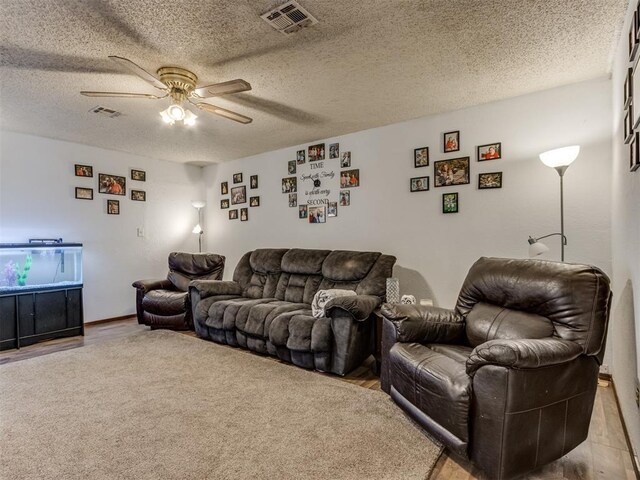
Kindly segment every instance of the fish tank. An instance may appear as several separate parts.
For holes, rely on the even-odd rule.
[[[83,282],[82,271],[82,243],[45,243],[0,243],[0,295],[25,293],[31,291],[65,289],[77,287],[81,287]]]

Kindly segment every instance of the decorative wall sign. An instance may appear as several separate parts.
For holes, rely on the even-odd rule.
[[[75,176],[84,177],[93,177],[93,167],[88,165],[82,165],[76,164],[75,167]]]
[[[443,138],[443,149],[444,153],[454,152],[460,150],[460,131],[453,131],[444,133]]]
[[[470,161],[468,156],[449,160],[443,160],[434,162],[434,181],[435,187],[440,187],[452,185],[470,184]]]
[[[491,189],[502,188],[502,172],[492,172],[488,173],[483,173],[479,174],[478,181],[478,189]]]
[[[442,213],[446,214],[451,213],[458,213],[459,209],[458,200],[458,193],[445,193],[442,197]]]

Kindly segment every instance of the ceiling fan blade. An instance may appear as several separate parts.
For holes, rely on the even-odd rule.
[[[211,104],[201,102],[199,103],[194,103],[195,106],[201,109],[210,113],[216,114],[243,124],[251,123],[253,119],[237,113]]]
[[[161,97],[149,94],[132,93],[118,92],[107,92],[85,91],[81,91],[80,93],[85,96],[92,97],[110,97],[133,98],[160,99],[165,97]]]
[[[152,85],[157,88],[162,90],[166,90],[167,86],[154,76],[130,60],[126,58],[117,56],[109,56],[109,58],[138,76]]]
[[[197,88],[194,91],[197,96],[204,98],[229,94],[232,94],[250,90],[252,88],[250,84],[244,80],[240,79],[236,79],[230,81],[218,83]]]

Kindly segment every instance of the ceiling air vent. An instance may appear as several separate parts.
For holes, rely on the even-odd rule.
[[[110,118],[115,118],[121,115],[122,115],[122,113],[112,109],[105,107],[99,106],[97,106],[89,110],[89,112],[99,114],[103,116],[106,116]]]
[[[272,10],[260,16],[275,29],[285,35],[289,35],[298,31],[305,27],[313,25],[319,22],[313,16],[295,1],[289,1]]]

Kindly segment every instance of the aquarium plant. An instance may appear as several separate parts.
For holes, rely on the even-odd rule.
[[[4,265],[1,276],[2,283],[8,286],[13,286],[16,284],[18,275],[17,273],[18,265],[11,260]]]
[[[29,253],[25,259],[24,265],[21,271],[18,263],[16,270],[17,274],[17,282],[19,286],[25,286],[28,273],[30,270],[32,262],[32,257]]]

